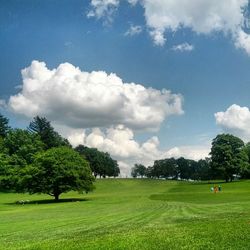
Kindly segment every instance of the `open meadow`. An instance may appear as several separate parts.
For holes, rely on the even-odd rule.
[[[250,181],[245,181],[229,183],[222,183],[222,192],[215,194],[210,191],[211,184],[142,179],[103,179],[96,181],[94,192],[87,194],[80,194],[73,192],[62,195],[62,201],[58,203],[51,202],[50,197],[45,195],[37,195],[0,193],[0,249],[105,249],[250,249]],[[30,204],[14,204],[19,200],[29,200]]]

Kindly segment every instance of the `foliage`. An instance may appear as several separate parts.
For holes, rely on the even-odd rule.
[[[4,117],[1,113],[0,115],[0,137],[3,137],[4,138],[7,134],[9,132],[10,128],[8,124],[9,122],[8,118]]]
[[[48,194],[55,197],[55,200],[58,200],[61,193],[67,192],[71,190],[79,191],[80,192],[85,191],[87,192],[93,190],[93,178],[88,163],[76,152],[74,150],[67,147],[56,147],[58,148],[53,148],[41,153],[37,154],[34,161],[32,165],[27,166],[24,170],[21,177],[22,179],[23,189],[27,191],[32,194],[37,193],[43,193]]]
[[[229,134],[220,134],[213,139],[212,144],[211,153],[210,151],[211,159],[211,164],[212,170],[215,176],[215,177],[219,177],[224,179],[227,181],[232,181],[234,175],[240,175],[244,170],[248,168],[248,157],[246,152],[244,149],[244,142],[239,138]]]
[[[95,148],[89,148],[83,145],[79,145],[74,149],[83,156],[90,164],[91,169],[95,177],[97,177],[97,175],[100,175],[100,177],[113,176],[115,177],[119,175],[120,171],[119,167],[118,166],[117,161],[113,160],[109,154],[100,151]]]
[[[148,167],[145,171],[145,175],[149,178],[155,178],[176,179],[174,180],[180,179],[205,180],[209,180],[211,177],[211,175],[209,159],[202,160],[196,161],[188,159],[182,157],[177,159],[171,158],[166,159],[158,160],[155,161],[152,167]],[[131,174],[133,177],[137,177],[137,172],[133,167]]]
[[[243,168],[241,172],[242,172],[241,174],[242,178],[246,179],[250,179],[250,142],[248,142],[245,146],[243,151],[244,151],[245,154],[244,155],[247,159],[246,158],[247,164],[245,164],[245,168]]]
[[[133,168],[132,169],[131,173],[132,177],[136,178],[138,176],[142,177],[146,176],[146,167],[144,165],[140,164],[135,164]]]
[[[45,149],[49,149],[53,147],[66,146],[67,146],[71,147],[68,141],[59,135],[54,129],[48,120],[44,117],[41,117],[37,116],[32,119],[34,120],[30,122],[28,129],[31,132],[38,134],[40,137],[45,146]]]
[[[30,131],[19,129],[14,129],[9,132],[4,140],[4,146],[7,151],[9,156],[13,156],[14,155],[20,159],[25,161],[25,164],[29,164],[32,163],[34,154],[43,150],[44,146],[44,145],[41,141],[39,135],[28,132]]]

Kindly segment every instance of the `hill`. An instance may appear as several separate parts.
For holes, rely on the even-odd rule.
[[[62,202],[54,203],[46,195],[37,195],[0,193],[0,249],[130,249],[250,249],[250,181],[227,183],[222,183],[222,192],[215,194],[210,191],[211,184],[201,183],[192,183],[158,180],[138,179],[105,179],[96,181],[96,189],[93,193],[85,194],[80,194],[72,192],[62,195]],[[23,205],[14,203],[21,200],[30,201]]]

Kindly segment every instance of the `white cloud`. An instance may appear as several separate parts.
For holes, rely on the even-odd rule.
[[[108,24],[112,22],[113,20],[113,15],[116,9],[118,8],[119,4],[119,0],[91,0],[90,6],[91,4],[91,10],[87,13],[87,17],[92,18],[90,17],[94,17],[98,19],[104,18],[104,24]]]
[[[166,40],[165,36],[164,38],[164,33],[162,29],[154,29],[156,30],[151,30],[150,33],[151,37],[152,37],[155,44],[155,45],[162,46],[165,44]]]
[[[216,32],[222,32],[225,34],[230,34],[236,42],[239,35],[239,29],[241,32],[244,21],[243,8],[246,8],[248,4],[248,0],[205,0],[201,1],[197,0],[162,1],[158,0],[145,0],[141,2],[145,10],[145,18],[148,27],[154,31],[157,31],[157,36],[161,36],[159,34],[160,31],[162,37],[165,37],[165,32],[170,31],[174,32],[183,28],[188,28],[198,34],[203,34],[207,35]],[[150,33],[155,41],[155,36],[153,32]],[[239,47],[245,49],[244,45]]]
[[[233,134],[239,137],[245,141],[249,141],[250,139],[250,111],[248,107],[242,107],[238,105],[234,104],[233,104],[224,112],[219,112],[215,113],[215,115],[216,123],[222,128],[224,132]]]
[[[66,134],[64,129],[64,134],[68,139],[73,146],[76,146],[80,144],[83,144],[89,147],[97,148],[101,151],[110,153],[113,158],[117,160],[121,169],[122,176],[129,176],[131,169],[135,163],[141,163],[147,166],[153,164],[154,160],[163,157],[164,153],[159,150],[159,141],[157,137],[153,137],[143,143],[140,143],[135,140],[133,131],[131,129],[127,128],[122,125],[117,126],[106,129],[93,128],[87,134],[86,130],[68,130]]]
[[[142,31],[142,27],[139,25],[130,25],[130,28],[126,31],[124,35],[127,36],[133,36],[141,33]]]
[[[174,157],[175,158],[183,157],[189,159],[196,160],[203,159],[209,156],[209,154],[211,147],[210,145],[204,145],[200,146],[185,146],[175,147],[167,151],[166,156],[168,158]]]
[[[236,38],[235,43],[236,47],[244,49],[250,56],[250,34],[245,33],[244,31],[240,30],[236,36]]]
[[[194,46],[189,44],[190,43],[185,43],[187,42],[180,44],[179,44],[172,47],[172,50],[177,51],[183,52],[186,51],[190,51],[194,50]]]
[[[160,150],[160,144],[159,139],[155,136],[142,143],[140,143],[135,140],[133,131],[121,125],[117,125],[119,126],[109,128],[104,130],[100,130],[99,128],[92,129],[90,132],[82,131],[68,131],[68,138],[72,145],[76,146],[79,144],[83,144],[92,147],[97,148],[104,152],[109,152],[114,159],[118,160],[119,166],[121,169],[122,176],[129,176],[131,169],[135,163],[140,163],[146,166],[153,165],[154,161],[156,160],[173,157],[178,158],[182,156],[191,159],[198,160],[207,157],[210,150],[210,145],[194,146],[185,146],[175,147],[168,150]]]
[[[31,118],[37,115],[45,116],[50,120],[58,124],[62,124],[72,128],[108,127],[114,125],[122,124],[127,127],[139,130],[157,130],[161,124],[168,116],[182,114],[182,96],[177,94],[173,94],[169,91],[164,89],[160,91],[152,88],[146,88],[140,84],[130,83],[125,83],[114,73],[108,74],[102,71],[85,72],[74,66],[68,63],[61,64],[55,69],[51,70],[47,68],[44,62],[33,61],[30,66],[22,70],[22,75],[23,81],[22,90],[16,95],[10,97],[8,104],[10,109],[15,113]]]
[[[244,9],[246,9],[248,5],[248,0],[180,0],[176,1],[170,0],[127,0],[132,6],[139,2],[144,10],[145,21],[155,45],[163,46],[167,40],[166,36],[166,32],[175,32],[180,29],[187,28],[198,34],[203,34],[208,35],[217,32],[221,32],[232,38],[237,48],[243,49],[250,55],[249,40],[249,34],[245,33],[244,30],[246,24],[244,14]],[[101,13],[104,16],[103,6],[110,6],[109,1],[105,0],[96,1],[100,4],[93,4],[96,0],[92,0],[91,4],[94,10]],[[120,0],[116,0],[112,5],[118,8]],[[105,16],[109,18],[109,13]]]

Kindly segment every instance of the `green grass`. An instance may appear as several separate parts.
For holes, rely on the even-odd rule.
[[[156,180],[105,179],[96,181],[96,191],[87,195],[72,192],[62,195],[64,201],[59,203],[51,203],[47,195],[36,195],[0,193],[0,249],[99,249],[204,249],[250,249],[250,181],[246,181],[222,184],[222,192],[215,194],[210,192],[211,185],[203,183],[192,183]],[[18,200],[31,200],[32,204],[18,205],[14,204]]]

